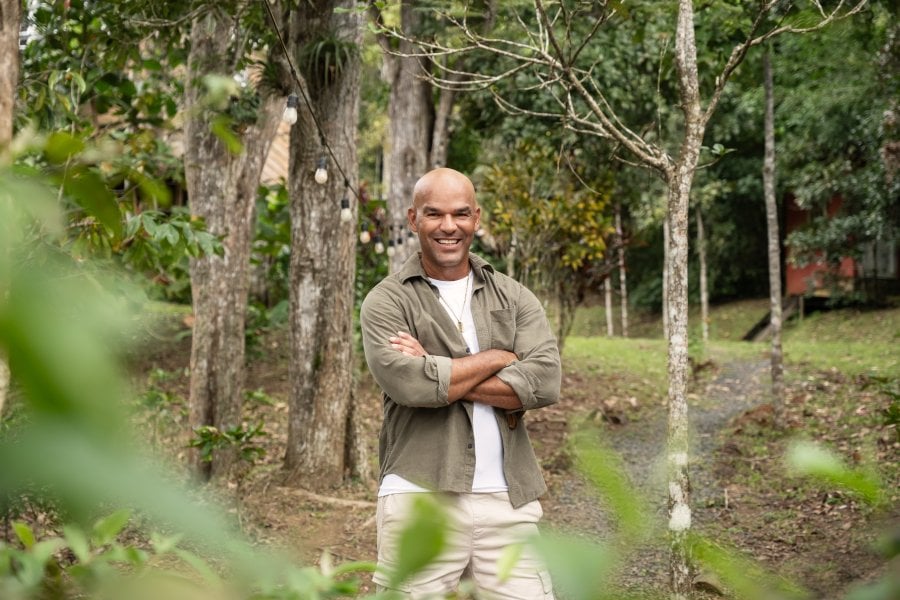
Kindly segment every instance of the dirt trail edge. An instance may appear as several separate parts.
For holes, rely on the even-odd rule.
[[[650,597],[658,597],[666,591],[667,582],[668,548],[663,544],[667,501],[664,466],[667,419],[666,407],[659,405],[643,410],[640,418],[604,428],[607,444],[620,454],[633,485],[653,512],[657,534],[653,536],[655,542],[643,545],[623,557],[623,564],[617,583],[632,594],[642,589]],[[691,429],[691,456],[690,471],[694,517],[696,521],[706,506],[721,501],[724,491],[717,488],[713,468],[713,453],[723,442],[720,435],[732,418],[765,401],[768,378],[768,361],[740,361],[723,365],[713,379],[702,389],[689,394]],[[615,525],[596,494],[572,468],[554,470],[551,459],[548,463],[550,491],[543,501],[546,527],[602,541],[609,539]],[[539,428],[551,427],[549,423],[543,422]]]

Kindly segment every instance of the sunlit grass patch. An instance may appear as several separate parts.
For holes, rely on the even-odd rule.
[[[787,365],[802,364],[819,369],[837,369],[847,375],[865,374],[896,378],[900,376],[900,351],[897,343],[885,343],[874,340],[869,342],[861,341],[827,342],[806,341],[790,339],[783,345]]]
[[[564,367],[613,377],[627,377],[634,380],[647,389],[663,394],[667,385],[667,346],[664,340],[587,337],[569,337],[566,342],[563,358]]]

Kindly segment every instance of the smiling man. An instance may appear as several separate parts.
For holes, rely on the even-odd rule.
[[[508,578],[497,573],[504,549],[535,534],[542,511],[538,497],[547,491],[523,421],[526,411],[548,406],[558,400],[561,373],[558,347],[539,300],[525,287],[493,269],[487,262],[469,252],[481,215],[470,179],[455,170],[442,168],[428,172],[417,182],[408,216],[409,228],[418,235],[422,251],[385,279],[367,295],[361,310],[363,344],[368,366],[383,391],[384,416],[379,445],[381,468],[377,514],[379,567],[374,580],[381,587],[388,585],[388,574],[396,563],[398,538],[417,494],[436,494],[447,510],[450,525],[445,550],[438,559],[399,588],[410,598],[444,597],[455,590],[462,576],[470,577],[484,597],[521,600],[553,598],[550,578],[531,551],[525,551]]]

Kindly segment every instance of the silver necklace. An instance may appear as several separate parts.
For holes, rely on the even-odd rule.
[[[456,320],[457,328],[459,333],[462,334],[464,330],[463,321],[463,317],[465,314],[465,309],[468,298],[469,281],[471,277],[471,271],[466,277],[466,284],[463,303],[458,317],[456,313],[443,297],[439,289],[439,299],[444,305]]]

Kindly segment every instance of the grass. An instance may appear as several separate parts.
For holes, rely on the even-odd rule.
[[[900,379],[900,307],[875,310],[846,309],[815,313],[786,323],[783,335],[783,343],[786,363],[818,369],[837,369],[849,375],[867,374]],[[606,337],[605,309],[602,304],[588,304],[578,309],[572,335],[566,341],[566,359],[587,364],[594,360],[602,371],[610,373],[639,373],[652,379],[665,375],[665,347],[659,315],[635,310],[630,312],[629,339]],[[710,310],[710,343],[708,356],[717,362],[756,358],[766,359],[769,351],[769,342],[752,343],[740,341],[744,334],[768,312],[768,299],[750,299],[712,306]],[[690,313],[692,355],[699,355],[699,307],[692,307]],[[617,333],[619,329],[619,309],[614,306]],[[654,357],[646,365],[642,362],[649,357]]]

